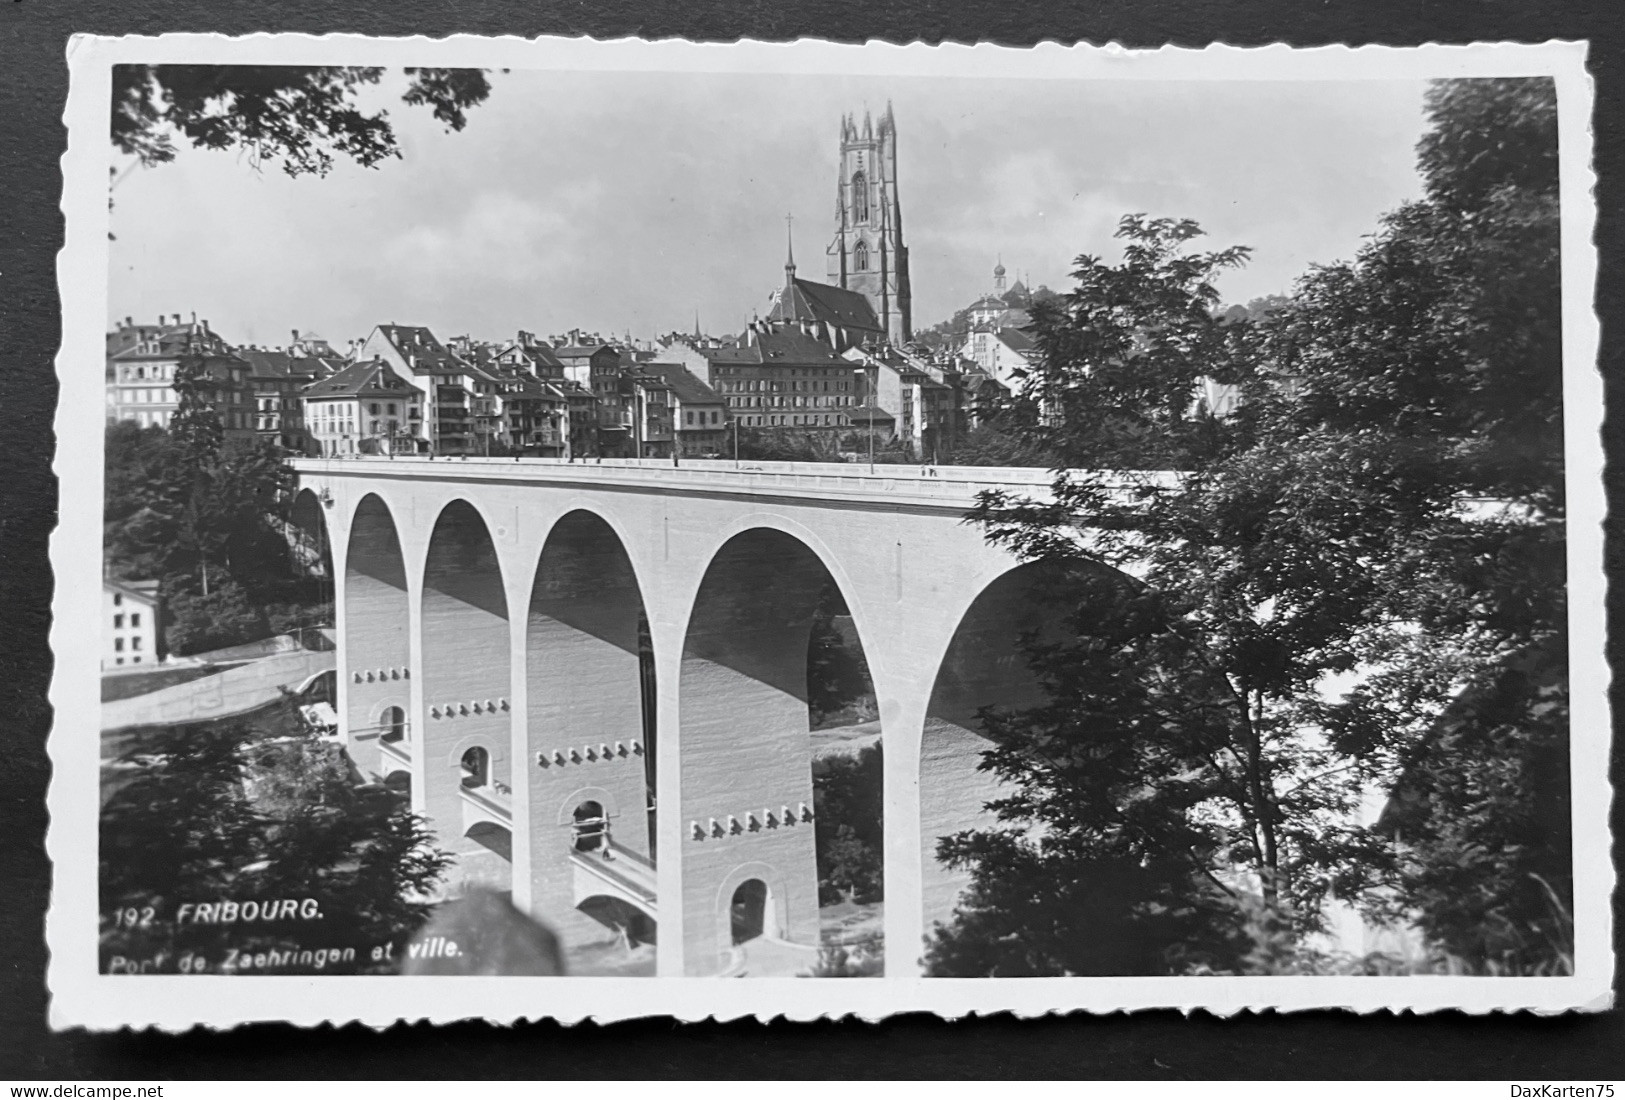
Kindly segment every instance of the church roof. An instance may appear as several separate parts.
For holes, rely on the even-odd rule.
[[[846,329],[879,333],[884,331],[869,300],[861,293],[793,277],[780,295],[769,315],[769,320],[798,322],[806,320],[819,321]]]

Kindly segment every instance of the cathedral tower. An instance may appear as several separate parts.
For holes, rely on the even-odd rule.
[[[861,130],[853,116],[842,117],[835,236],[828,249],[828,283],[865,295],[890,340],[899,345],[911,340],[911,296],[907,249],[904,244],[897,180],[896,131],[890,103],[876,127],[866,111]]]

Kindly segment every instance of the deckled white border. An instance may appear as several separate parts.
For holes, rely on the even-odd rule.
[[[66,244],[58,263],[64,338],[57,362],[61,398],[55,423],[62,514],[51,544],[55,589],[51,818],[47,847],[56,874],[47,931],[52,1026],[179,1028],[273,1019],[300,1024],[549,1017],[568,1022],[667,1014],[684,1020],[858,1015],[871,1021],[895,1012],[925,1010],[947,1017],[1004,1010],[1027,1017],[1059,1010],[1106,1011],[1171,1006],[1227,1014],[1250,1008],[1461,1009],[1599,1010],[1612,1004],[1608,755],[1611,728],[1604,647],[1602,384],[1597,368],[1598,326],[1592,308],[1596,271],[1590,120],[1594,102],[1584,43],[1293,49],[1288,47],[1133,50],[1044,44],[1037,47],[743,42],[732,44],[457,37],[442,40],[260,35],[244,38],[187,34],[156,38],[76,36],[69,43],[68,151],[63,159]],[[592,70],[1151,80],[1308,80],[1551,75],[1559,93],[1571,632],[1573,813],[1575,844],[1576,974],[1565,978],[1295,978],[927,979],[901,975],[864,980],[664,978],[118,977],[96,974],[99,711],[98,626],[102,500],[103,344],[108,277],[107,133],[111,65],[120,61],[474,66]],[[922,950],[918,942],[889,944],[889,956],[901,962]]]

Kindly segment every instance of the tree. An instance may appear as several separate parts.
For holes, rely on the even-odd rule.
[[[428,915],[425,899],[439,881],[451,857],[433,848],[428,826],[384,787],[355,785],[340,751],[309,738],[261,743],[254,729],[241,724],[163,728],[132,740],[113,767],[126,781],[105,803],[100,820],[101,964],[105,973],[119,960],[151,962],[151,972],[220,971],[232,953],[292,952],[281,972],[381,972],[389,969],[372,951],[395,944],[394,955]],[[232,902],[236,919],[194,920],[196,904]],[[259,915],[275,901],[274,919]]]
[[[204,357],[183,357],[175,376],[180,404],[169,431],[120,423],[108,427],[105,457],[104,554],[115,575],[135,579],[158,578],[166,608],[166,642],[171,652],[183,654],[256,640],[271,633],[270,618],[283,623],[312,619],[306,609],[323,604],[323,593],[299,567],[278,527],[288,520],[294,479],[275,444],[260,439],[224,441],[215,404],[218,397]]]
[[[246,149],[253,163],[278,162],[289,175],[327,175],[340,155],[368,168],[400,154],[387,111],[365,112],[357,100],[364,87],[378,84],[385,70],[375,67],[336,67],[120,64],[113,67],[111,138],[113,146],[149,167],[174,160],[176,136],[201,149]],[[448,130],[461,131],[466,124],[466,110],[484,102],[491,90],[485,69],[406,68],[410,83],[402,99],[410,105],[428,106]]]
[[[831,584],[826,589],[817,606],[809,634],[807,689],[810,728],[819,729],[842,723],[843,718],[850,718],[852,710],[873,703],[873,686],[861,648],[854,639],[850,641],[835,624],[836,617],[847,617],[849,613],[837,587]]]
[[[816,759],[813,764],[815,835],[821,904],[830,904],[848,897],[862,905],[883,898],[883,754],[879,743],[863,747],[855,756],[829,755]]]
[[[1287,305],[1272,303],[1262,317],[1220,317],[1213,276],[1245,259],[1245,249],[1187,253],[1199,230],[1192,222],[1125,217],[1120,265],[1081,256],[1073,292],[1033,311],[1041,361],[1026,388],[1045,414],[1037,436],[1063,458],[1047,502],[987,496],[972,517],[1021,558],[1073,564],[1068,592],[1052,593],[1063,635],[1025,641],[1029,662],[1049,693],[1043,706],[983,716],[994,746],[984,762],[1017,790],[996,804],[1005,839],[970,833],[947,841],[941,854],[973,870],[971,902],[948,932],[960,965],[977,958],[978,913],[1024,911],[1010,884],[1110,867],[1189,864],[1189,875],[1163,880],[1187,908],[1210,887],[1238,898],[1256,890],[1267,921],[1300,935],[1318,926],[1323,899],[1334,891],[1388,913],[1418,911],[1437,944],[1471,919],[1438,888],[1466,840],[1446,816],[1469,800],[1512,737],[1520,780],[1499,786],[1506,811],[1475,817],[1471,834],[1486,863],[1473,871],[1477,914],[1563,910],[1568,880],[1521,873],[1529,814],[1513,804],[1556,776],[1557,698],[1540,698],[1546,718],[1486,737],[1440,721],[1465,688],[1493,683],[1512,662],[1551,651],[1563,632],[1560,409],[1554,173],[1528,169],[1556,157],[1550,81],[1476,81],[1438,84],[1427,95],[1431,127],[1418,152],[1429,196],[1391,214],[1354,261],[1310,272]],[[1357,828],[1351,815],[1363,788],[1402,776],[1434,806],[1397,849],[1388,833]],[[1203,377],[1237,387],[1240,410],[1221,421],[1191,401]],[[1164,941],[1155,966],[1181,966],[1192,940]],[[1566,866],[1566,838],[1554,834],[1542,869]],[[1324,691],[1332,677],[1353,684],[1339,699]]]

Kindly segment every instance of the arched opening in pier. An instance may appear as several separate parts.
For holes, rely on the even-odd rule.
[[[767,929],[766,920],[769,909],[769,889],[761,879],[752,878],[745,881],[736,888],[731,899],[730,912],[731,944],[736,946],[762,936]]]
[[[550,531],[537,562],[526,621],[526,656],[528,749],[535,766],[526,770],[533,805],[568,805],[555,828],[562,832],[532,844],[532,906],[560,932],[570,974],[653,973],[653,930],[648,914],[633,922],[616,906],[585,903],[572,856],[592,852],[594,872],[615,877],[629,893],[653,898],[656,853],[654,652],[637,575],[622,540],[604,518],[584,510],[562,516]],[[588,788],[599,793],[589,799],[579,794]]]
[[[752,958],[748,974],[804,973],[821,943],[842,942],[881,954],[883,834],[879,719],[855,621],[833,576],[810,546],[781,530],[756,528],[734,536],[716,553],[702,581],[691,614],[681,669],[682,802],[685,915],[711,906],[720,886],[748,863],[770,868],[779,920],[772,934],[805,953],[781,952],[778,964]],[[685,926],[685,964],[692,973],[713,973],[727,961],[732,945],[726,922],[719,928],[690,920]]]
[[[489,829],[472,832],[470,821],[511,825],[510,760],[511,729],[510,682],[510,641],[506,597],[495,547],[484,520],[473,506],[459,499],[443,508],[432,531],[425,567],[422,602],[422,647],[425,726],[420,742],[424,758],[424,808],[443,845],[459,857],[449,881],[453,892],[477,884],[500,891],[512,890],[511,839],[506,849]],[[466,786],[468,762],[474,763],[482,781],[477,788]]]
[[[346,643],[343,666],[337,672],[345,679],[345,734],[351,757],[364,774],[386,776],[403,762],[380,748],[380,739],[400,728],[402,742],[411,736],[406,726],[410,684],[409,598],[404,560],[393,517],[381,498],[370,493],[361,500],[352,518],[345,556],[344,606]]]

